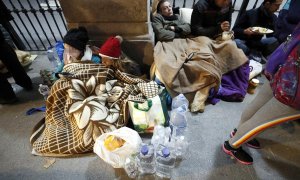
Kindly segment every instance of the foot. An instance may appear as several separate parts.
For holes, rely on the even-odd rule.
[[[258,140],[254,138],[254,139],[251,140],[246,143],[245,143],[248,147],[256,149],[261,149],[261,148],[260,144]],[[235,134],[237,130],[238,129],[234,129],[230,134],[230,138],[232,138]]]
[[[246,152],[242,149],[242,147],[236,149],[231,147],[228,141],[225,141],[222,148],[225,153],[233,157],[240,163],[245,165],[249,165],[253,164],[253,160],[251,156]]]
[[[198,112],[203,113],[205,109],[205,103],[198,104],[196,103],[192,103],[191,106],[191,112],[195,113]]]

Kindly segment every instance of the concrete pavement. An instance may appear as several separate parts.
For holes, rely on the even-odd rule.
[[[270,129],[259,135],[258,140],[261,142],[263,149],[255,150],[244,147],[254,157],[254,163],[251,167],[239,164],[223,153],[221,149],[221,145],[229,136],[230,131],[237,125],[240,116],[243,110],[251,101],[256,95],[248,95],[243,103],[237,103],[221,102],[214,106],[209,104],[203,114],[191,114],[189,121],[189,135],[191,144],[189,148],[189,152],[184,160],[177,164],[172,179],[210,179],[300,179],[300,125],[299,121],[286,123],[274,128]],[[0,179],[26,179],[30,180],[37,179],[101,179],[105,180],[112,179],[129,179],[122,169],[114,169],[95,155],[91,154],[84,156],[68,158],[54,158],[40,157],[31,155],[31,149],[29,141],[30,134],[33,127],[45,114],[38,112],[30,116],[25,115],[26,110],[44,105],[43,97],[38,93],[37,88],[41,81],[39,74],[39,70],[50,66],[46,56],[42,54],[33,63],[28,72],[34,83],[34,90],[29,92],[24,91],[18,85],[13,85],[21,102],[14,105],[0,105],[0,140],[1,144],[0,149]],[[47,169],[42,167],[50,160],[56,161]],[[141,179],[156,179],[153,175]],[[143,138],[149,141],[149,136]],[[9,80],[13,83],[13,79]]]

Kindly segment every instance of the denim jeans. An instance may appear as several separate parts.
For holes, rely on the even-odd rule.
[[[261,47],[262,46],[263,46],[261,50],[262,51],[263,51],[269,47],[267,46],[270,46],[276,43],[277,41],[278,40],[274,37],[266,37],[268,38],[264,38],[260,40]],[[246,41],[244,40],[239,39],[235,39],[235,41],[237,45],[238,48],[242,49],[245,54],[248,55],[249,55],[250,52],[250,48],[246,45]]]

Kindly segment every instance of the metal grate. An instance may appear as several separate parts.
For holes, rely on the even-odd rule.
[[[19,38],[20,42],[15,42],[15,44],[21,44],[21,49],[25,50],[34,51],[47,50],[47,48],[54,45],[57,41],[62,39],[67,29],[64,17],[58,0],[12,0],[2,0],[14,18],[13,20],[9,22],[11,26],[11,30],[10,27],[6,27],[7,31],[15,31]]]

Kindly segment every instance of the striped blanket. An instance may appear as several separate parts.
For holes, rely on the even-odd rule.
[[[78,154],[92,151],[94,143],[96,138],[103,133],[111,131],[126,125],[128,120],[127,100],[143,102],[148,98],[155,97],[158,93],[158,85],[154,82],[146,82],[141,79],[131,77],[117,70],[107,68],[100,64],[84,63],[73,63],[65,66],[63,71],[65,75],[55,82],[47,99],[46,104],[46,116],[34,128],[30,139],[32,146],[32,154],[44,156],[66,156],[74,154]]]

